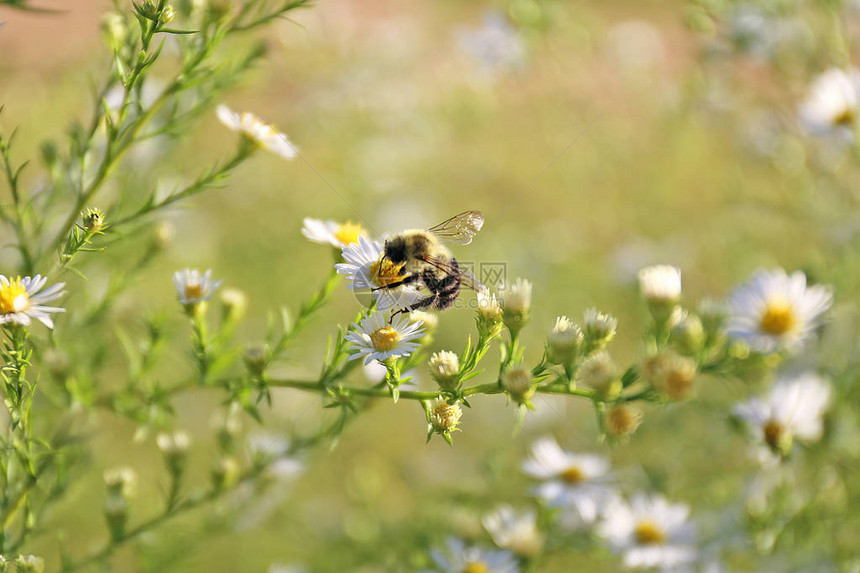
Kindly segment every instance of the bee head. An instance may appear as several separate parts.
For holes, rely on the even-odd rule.
[[[394,264],[401,264],[406,262],[407,256],[406,242],[403,236],[396,236],[385,241],[384,250],[384,256]]]

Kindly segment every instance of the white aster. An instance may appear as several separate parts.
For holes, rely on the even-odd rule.
[[[520,568],[514,555],[508,551],[465,546],[464,542],[457,538],[450,538],[447,542],[447,551],[432,550],[430,554],[436,566],[435,570],[445,573],[519,573]]]
[[[517,278],[503,296],[503,307],[505,312],[514,313],[527,313],[530,308],[533,290],[533,286],[531,282],[525,279]]]
[[[64,283],[58,283],[40,292],[48,279],[42,276],[9,278],[0,274],[0,325],[12,323],[28,326],[34,318],[49,328],[53,328],[54,324],[50,313],[66,312],[64,308],[48,306],[44,304],[58,298],[64,294]]]
[[[629,504],[621,499],[616,499],[606,507],[604,518],[598,528],[598,533],[608,541],[615,551],[622,554],[624,566],[631,568],[650,568],[660,570],[670,570],[693,562],[697,557],[697,551],[694,546],[696,534],[694,526],[688,521],[689,509],[687,505],[670,503],[661,495],[647,495],[640,493],[633,496]]]
[[[364,365],[374,360],[383,361],[388,358],[404,356],[410,354],[421,345],[413,341],[420,338],[425,334],[420,322],[411,322],[408,317],[401,315],[395,316],[390,325],[387,313],[375,312],[363,319],[357,324],[353,324],[346,337],[354,352],[350,357],[351,360],[364,357]]]
[[[736,288],[729,298],[729,316],[727,331],[730,336],[746,341],[753,350],[760,352],[773,352],[781,350],[797,350],[812,336],[822,317],[832,304],[832,295],[829,289],[820,285],[808,286],[805,274],[799,271],[789,274],[780,269],[772,271],[758,271],[749,282]]]
[[[543,482],[534,489],[534,494],[551,507],[570,508],[587,524],[595,522],[602,508],[612,496],[612,490],[605,482],[609,468],[609,462],[605,457],[589,454],[576,454],[563,450],[553,438],[547,437],[539,440],[532,445],[530,458],[521,465],[524,472]]]
[[[680,297],[682,289],[681,272],[677,267],[666,265],[656,265],[641,269],[638,274],[639,285],[641,294],[646,301],[657,304],[670,304],[676,302]]]
[[[799,109],[800,119],[810,132],[817,134],[832,134],[848,140],[853,139],[853,130],[857,120],[858,108],[860,101],[860,71],[853,68],[847,71],[832,68],[819,75],[813,83],[808,96]]]
[[[335,264],[338,273],[346,275],[347,280],[350,281],[349,288],[355,291],[372,294],[380,310],[405,308],[422,297],[417,287],[410,285],[403,285],[389,289],[372,290],[392,284],[403,279],[402,266],[383,258],[384,249],[382,243],[359,236],[358,242],[345,246],[342,251],[344,262]]]
[[[350,222],[340,223],[330,220],[324,220],[309,218],[303,219],[302,235],[313,242],[323,244],[329,244],[337,248],[342,248],[350,244],[357,242],[359,237],[365,236],[366,238],[367,234],[362,225]]]
[[[823,416],[829,406],[831,393],[830,385],[812,372],[806,372],[794,376],[786,377],[779,377],[766,397],[752,399],[735,407],[733,411],[747,426],[754,442],[761,446],[762,461],[769,457],[768,454],[788,454],[795,439],[808,442],[818,441],[823,433]]]
[[[230,129],[239,133],[248,140],[268,151],[287,159],[294,159],[298,154],[296,148],[288,139],[286,135],[278,131],[251,112],[245,112],[241,114],[236,113],[224,105],[219,105],[216,111],[219,120]]]
[[[215,290],[222,284],[222,280],[214,281],[211,277],[211,269],[202,274],[196,269],[183,269],[185,270],[174,272],[173,279],[177,294],[180,303],[186,305],[196,304],[210,299]]]
[[[533,510],[518,512],[508,505],[502,505],[483,517],[482,523],[498,547],[510,550],[519,555],[527,557],[533,557],[540,553],[545,539],[537,527],[537,513]]]

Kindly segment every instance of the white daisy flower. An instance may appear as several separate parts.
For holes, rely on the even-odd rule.
[[[296,147],[289,141],[286,135],[277,131],[270,125],[266,123],[255,114],[248,112],[240,114],[234,112],[225,105],[219,105],[216,111],[219,120],[230,129],[243,135],[246,139],[267,150],[286,159],[293,159],[298,155]]]
[[[483,517],[482,523],[498,547],[510,550],[519,555],[527,557],[533,557],[540,553],[545,539],[537,527],[537,513],[533,510],[518,512],[508,505],[503,505]]]
[[[727,329],[729,335],[747,342],[751,349],[760,352],[773,352],[781,350],[797,350],[811,337],[822,316],[832,304],[832,295],[829,289],[823,286],[807,286],[806,276],[800,270],[789,275],[781,269],[772,271],[761,271],[755,274],[749,282],[736,288],[729,298],[730,314]]]
[[[345,246],[341,252],[345,262],[335,264],[338,273],[346,275],[351,290],[372,294],[377,302],[377,307],[381,310],[386,310],[392,308],[404,308],[417,301],[421,296],[420,292],[416,286],[410,285],[403,285],[390,289],[371,290],[376,288],[383,287],[402,280],[403,276],[401,272],[403,267],[383,258],[384,249],[382,243],[359,236],[358,242]]]
[[[522,471],[544,482],[535,488],[534,493],[549,506],[573,508],[585,524],[594,523],[601,509],[612,496],[612,489],[604,482],[610,463],[602,456],[586,454],[576,454],[563,450],[553,438],[547,437],[536,441],[532,447],[530,458],[522,464]]]
[[[762,461],[773,456],[767,456],[768,452],[784,455],[790,453],[795,438],[802,441],[813,442],[821,438],[823,430],[822,418],[829,405],[831,392],[830,385],[814,373],[808,372],[791,377],[779,377],[765,398],[754,398],[734,408],[733,412],[747,424],[754,442],[766,448],[760,450]]]
[[[666,265],[656,265],[641,269],[638,274],[639,285],[641,294],[646,301],[655,304],[674,304],[680,297],[682,289],[681,272],[677,267]]]
[[[302,234],[308,239],[313,242],[323,244],[329,244],[337,248],[342,248],[350,244],[357,243],[359,237],[366,237],[367,233],[363,227],[359,224],[350,222],[340,223],[330,220],[324,220],[309,218],[303,220]]]
[[[430,555],[436,566],[435,570],[447,573],[519,573],[520,567],[514,555],[507,551],[466,546],[462,540],[455,538],[450,538],[447,542],[447,551],[443,552],[438,550],[431,551]]]
[[[386,358],[405,356],[410,354],[421,345],[413,341],[422,337],[424,333],[421,322],[411,322],[408,317],[397,315],[389,325],[387,313],[375,312],[363,319],[357,324],[353,324],[346,337],[355,352],[350,356],[351,360],[365,357],[364,365],[374,360],[384,361]]]
[[[185,270],[175,272],[173,276],[173,280],[180,303],[184,305],[192,305],[209,300],[216,289],[222,284],[222,280],[214,281],[211,278],[211,269],[206,271],[202,276],[197,269],[183,269]]]
[[[694,546],[696,533],[693,525],[688,522],[689,510],[688,506],[681,504],[672,504],[660,495],[647,495],[640,493],[634,496],[629,504],[620,499],[615,500],[607,506],[604,518],[598,528],[598,533],[608,541],[616,551],[622,554],[624,566],[631,568],[652,568],[660,570],[667,570],[691,563],[697,558],[697,552]]]
[[[856,124],[860,102],[860,71],[853,68],[847,71],[834,68],[819,75],[813,83],[808,96],[799,109],[800,119],[810,132],[817,134],[833,134],[850,141],[853,137],[853,129]]]
[[[0,274],[0,325],[12,323],[28,326],[34,318],[49,328],[53,328],[54,324],[50,316],[51,313],[65,312],[65,309],[59,307],[45,306],[44,303],[54,300],[66,293],[62,290],[65,283],[58,283],[40,292],[48,279],[42,276],[9,278]]]

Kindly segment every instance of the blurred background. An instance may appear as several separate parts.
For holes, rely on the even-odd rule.
[[[645,313],[636,297],[635,274],[644,265],[666,262],[683,268],[685,298],[721,297],[758,267],[819,268],[854,223],[828,224],[844,206],[824,204],[821,218],[810,215],[808,177],[800,176],[795,146],[763,162],[717,112],[738,101],[713,85],[684,1],[518,0],[507,2],[415,2],[327,0],[276,25],[267,36],[268,56],[225,101],[234,109],[253,111],[283,130],[302,152],[293,163],[260,153],[222,188],[208,192],[165,218],[176,230],[171,246],[113,311],[117,322],[131,325],[168,308],[170,329],[181,333],[187,326],[174,302],[171,272],[188,266],[206,269],[248,294],[250,303],[240,340],[262,340],[268,313],[283,305],[294,309],[322,283],[332,263],[329,248],[308,243],[300,234],[303,217],[367,222],[378,233],[431,225],[468,208],[485,212],[485,228],[473,244],[455,250],[461,261],[504,263],[508,279],[523,277],[534,282],[533,318],[523,334],[528,362],[539,359],[545,334],[559,314],[577,318],[591,306],[620,318],[613,353],[621,364],[636,361]],[[120,571],[267,571],[273,563],[302,564],[312,571],[406,571],[426,565],[426,551],[452,534],[490,542],[480,528],[480,514],[503,500],[521,508],[531,503],[519,466],[533,440],[549,433],[570,450],[609,455],[623,489],[655,489],[690,505],[704,535],[738,531],[744,484],[752,467],[743,440],[726,422],[728,408],[751,392],[744,383],[703,380],[696,401],[646,409],[643,426],[627,447],[602,445],[589,403],[539,397],[521,432],[513,436],[515,409],[501,397],[478,397],[466,411],[453,450],[439,439],[424,445],[426,422],[418,404],[380,402],[348,428],[336,448],[312,451],[303,474],[221,523],[219,510],[205,510],[171,523],[114,561]],[[101,14],[112,6],[104,0],[41,0],[38,5],[61,10],[53,15],[0,10],[0,100],[4,130],[19,126],[18,152],[24,156],[90,113],[92,86],[109,65],[100,35]],[[132,464],[143,478],[132,518],[146,514],[146,500],[165,486],[153,441],[136,442],[134,423],[93,413],[93,479],[49,515],[67,552],[84,553],[102,529],[100,473],[108,466]],[[232,149],[236,139],[212,114],[178,141],[158,141],[128,159],[130,176],[153,173],[152,186],[191,178]],[[285,375],[315,375],[327,336],[352,319],[359,305],[344,287],[276,370]],[[177,425],[192,433],[194,474],[204,480],[215,448],[210,418],[220,405],[217,396],[193,392],[176,400]],[[268,431],[300,432],[318,423],[322,411],[317,397],[283,389],[265,416]],[[581,540],[556,549],[537,571],[609,571],[620,567],[617,558]],[[456,309],[442,315],[433,349],[460,350],[473,327],[471,311]],[[735,76],[761,87],[775,109],[791,114],[801,90],[767,92],[769,77],[755,62],[743,63]],[[853,529],[827,533],[838,554],[856,550]],[[737,547],[730,557],[736,570],[756,570],[746,548]],[[45,536],[34,547],[46,556],[57,554],[57,536]],[[71,278],[69,290],[100,289],[98,272],[87,281]],[[243,422],[248,435],[261,430],[250,417]],[[121,259],[102,268],[103,273],[121,272]],[[433,387],[428,375],[418,371],[418,385]],[[177,368],[193,368],[179,355]]]

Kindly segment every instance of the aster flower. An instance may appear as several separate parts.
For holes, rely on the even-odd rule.
[[[736,288],[729,298],[730,309],[727,332],[732,337],[746,341],[753,350],[764,353],[785,350],[797,350],[812,336],[822,317],[832,304],[832,295],[829,289],[821,285],[808,286],[805,274],[799,271],[789,275],[781,269],[772,271],[758,271],[749,282]]]
[[[425,334],[420,322],[412,322],[406,317],[398,314],[389,325],[387,314],[380,312],[374,312],[353,326],[345,337],[355,352],[350,356],[350,360],[364,357],[364,363],[368,364],[373,360],[383,361],[388,358],[405,356],[410,354],[419,347],[418,342],[412,342]]]
[[[431,375],[441,388],[447,390],[453,390],[459,383],[459,370],[460,368],[458,355],[452,351],[443,350],[433,354],[428,361],[428,365]]]
[[[612,494],[611,489],[604,482],[610,464],[604,457],[587,454],[576,454],[563,450],[553,438],[548,437],[539,440],[532,445],[531,456],[522,466],[523,472],[543,481],[533,492],[548,505],[552,507],[569,507],[574,509],[584,523],[591,523],[595,521],[601,508],[610,498]]]
[[[799,108],[800,119],[807,129],[814,134],[835,135],[849,141],[853,138],[853,130],[856,124],[860,102],[860,71],[853,68],[847,71],[834,68],[826,71],[817,77],[812,85],[809,95]]]
[[[482,522],[485,528],[497,546],[507,549],[525,557],[533,557],[540,553],[545,539],[537,527],[537,513],[533,510],[518,512],[508,505],[503,505],[483,517]]]
[[[547,337],[547,354],[550,361],[555,364],[569,364],[575,357],[578,349],[583,340],[583,333],[579,326],[574,323],[566,316],[559,316]]]
[[[786,455],[790,453],[795,438],[802,441],[811,442],[818,440],[823,432],[822,418],[829,405],[831,392],[830,385],[811,371],[791,377],[779,377],[765,398],[754,398],[743,404],[736,406],[733,411],[747,426],[754,442],[779,455]],[[768,458],[767,451],[761,451],[763,461]]]
[[[213,281],[211,278],[211,269],[206,271],[202,276],[197,269],[183,269],[185,270],[175,272],[173,276],[174,283],[180,303],[184,305],[195,305],[210,299],[215,290],[221,285],[223,281]]]
[[[219,105],[216,111],[219,120],[230,129],[239,133],[248,141],[286,159],[294,159],[298,154],[296,148],[288,139],[286,135],[278,131],[254,114],[249,112],[239,114],[234,112],[224,105]]]
[[[607,506],[604,518],[598,528],[598,533],[610,543],[614,550],[622,554],[624,565],[630,568],[652,568],[660,570],[666,570],[689,564],[697,558],[697,552],[694,546],[695,538],[695,528],[688,520],[689,508],[682,504],[672,504],[660,495],[647,495],[639,493],[634,496],[629,504],[620,499],[616,499]]]
[[[65,283],[58,283],[40,292],[48,279],[42,276],[9,278],[0,274],[0,326],[12,323],[28,326],[34,318],[49,328],[53,328],[54,324],[50,316],[51,313],[65,312],[64,308],[47,306],[44,303],[54,300],[66,293],[62,290]]]
[[[462,409],[458,403],[451,404],[445,399],[439,398],[430,405],[428,416],[429,425],[428,432],[428,436],[435,432],[440,434],[451,444],[450,434],[455,431],[459,431],[459,425],[462,414]]]
[[[340,223],[330,220],[324,220],[309,218],[303,219],[302,235],[313,242],[323,244],[329,244],[337,248],[341,249],[346,246],[358,242],[358,237],[366,237],[367,233],[363,227],[359,224],[350,222]]]
[[[515,556],[507,551],[466,546],[462,540],[455,538],[450,538],[447,542],[447,551],[432,550],[430,555],[435,565],[434,571],[446,573],[518,573],[520,569]]]
[[[404,308],[415,302],[421,297],[418,288],[409,284],[390,289],[371,290],[376,288],[383,287],[402,280],[402,265],[398,265],[383,257],[383,245],[378,241],[374,241],[359,235],[358,242],[345,246],[342,251],[344,262],[335,264],[338,273],[346,275],[349,282],[349,288],[355,291],[369,293],[376,299],[378,309],[385,310],[392,308]]]
[[[641,269],[638,274],[641,296],[650,303],[660,305],[671,305],[677,302],[680,297],[682,288],[681,277],[681,271],[676,267],[668,265],[656,265]]]

